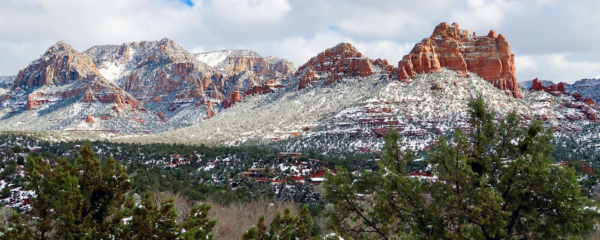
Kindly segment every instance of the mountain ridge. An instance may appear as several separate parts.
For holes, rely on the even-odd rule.
[[[346,151],[375,151],[381,148],[381,136],[394,127],[407,139],[406,147],[423,150],[436,141],[438,136],[466,126],[466,103],[477,94],[485,94],[492,109],[502,115],[514,109],[525,124],[539,118],[548,127],[554,127],[558,133],[572,133],[598,121],[599,108],[594,102],[568,92],[536,87],[533,91],[515,89],[514,56],[505,37],[492,31],[486,36],[480,37],[458,28],[458,24],[441,23],[430,37],[421,42],[395,66],[382,59],[369,59],[349,43],[340,43],[317,54],[297,69],[288,60],[263,56],[251,50],[226,50],[192,54],[168,38],[155,41],[130,42],[119,45],[99,45],[78,53],[63,41],[51,46],[44,56],[22,69],[15,79],[10,91],[1,92],[0,130],[51,130],[103,132],[97,135],[103,138],[142,142],[160,141],[182,143],[207,142],[230,145],[258,142],[283,145],[290,150],[303,150],[331,145]],[[488,69],[481,69],[481,62],[493,62]],[[424,56],[431,56],[432,62],[424,61]],[[478,43],[485,44],[480,48],[471,48]]]

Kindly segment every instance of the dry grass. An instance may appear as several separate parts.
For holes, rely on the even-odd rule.
[[[217,220],[217,226],[213,232],[215,235],[216,239],[229,240],[239,239],[243,233],[252,227],[256,226],[260,215],[265,215],[265,224],[269,224],[278,212],[282,213],[286,207],[289,207],[292,215],[296,215],[299,211],[299,205],[292,203],[275,204],[267,200],[259,200],[248,203],[235,203],[228,205],[222,205],[211,201],[207,202],[212,205],[212,207],[209,213],[210,218]]]
[[[596,224],[595,227],[596,228],[594,232],[587,236],[586,237],[585,239],[588,240],[596,240],[600,239],[600,224]]]
[[[170,199],[168,198],[173,198],[176,211],[178,217],[177,221],[181,221],[190,210],[193,205],[193,202],[188,199],[188,198],[177,193],[167,192],[153,192],[153,201],[154,205],[159,206],[163,200]]]
[[[282,214],[286,207],[289,207],[292,215],[296,215],[299,211],[299,204],[291,203],[275,203],[266,199],[262,199],[248,203],[233,203],[228,205],[224,205],[211,200],[207,201],[212,207],[209,213],[209,218],[218,221],[213,233],[217,239],[224,240],[235,240],[240,238],[242,234],[250,228],[255,227],[260,216],[264,215],[267,226],[279,211]],[[153,194],[154,203],[159,204],[163,199],[173,198],[179,220],[181,220],[194,204],[201,204],[201,202],[195,202],[191,201],[184,196],[170,192],[157,192]]]

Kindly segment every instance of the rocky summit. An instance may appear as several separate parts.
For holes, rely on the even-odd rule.
[[[312,58],[298,69],[295,76],[300,78],[298,89],[303,89],[318,82],[325,86],[329,85],[338,80],[350,77],[363,77],[370,76],[376,73],[390,73],[395,68],[388,64],[388,60],[372,60],[366,57],[349,43],[341,43],[320,53],[316,56]]]
[[[67,44],[61,41],[48,49],[43,56],[26,67],[20,70],[12,86],[13,90],[33,90],[45,86],[49,86],[50,90],[31,91],[27,96],[26,110],[31,110],[38,106],[48,102],[59,101],[56,99],[68,99],[72,97],[81,97],[81,101],[88,103],[94,101],[98,101],[102,103],[115,104],[123,109],[125,105],[129,105],[134,108],[138,106],[138,101],[128,93],[114,84],[106,81],[96,68],[94,63],[88,55],[77,51]],[[51,89],[59,86],[68,86],[58,89]]]
[[[510,50],[510,45],[504,35],[498,34],[492,29],[487,35],[477,36],[475,33],[471,34],[466,30],[460,29],[457,23],[450,25],[446,23],[441,23],[434,30],[433,34],[429,37],[416,44],[409,54],[405,56],[398,64],[398,78],[405,80],[419,73],[433,73],[438,72],[443,68],[448,68],[457,71],[462,74],[467,74],[467,72],[472,72],[477,74],[508,94],[516,98],[521,98],[517,84],[515,61],[514,55]]]

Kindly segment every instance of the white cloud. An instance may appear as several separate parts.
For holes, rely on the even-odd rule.
[[[517,61],[517,72],[519,81],[531,80],[536,77],[546,80],[550,80],[556,82],[565,82],[570,83],[583,78],[588,78],[600,75],[600,61],[575,61],[568,58],[570,54],[560,53],[532,56],[524,56],[516,59]],[[527,66],[529,66],[536,66],[533,68]],[[520,65],[524,63],[524,66]]]
[[[488,31],[489,29],[496,28],[502,24],[510,13],[518,11],[522,8],[521,2],[500,0],[469,0],[466,8],[456,10],[451,13],[451,20],[460,24],[463,29],[482,30]]]
[[[400,44],[395,42],[387,41],[374,41],[370,42],[359,42],[355,44],[356,48],[360,51],[366,56],[370,58],[375,59],[379,58],[388,60],[389,64],[396,66],[398,62],[402,59],[402,57],[410,52],[414,46],[414,43],[408,43]]]
[[[366,34],[386,37],[395,35],[403,30],[407,24],[410,24],[411,20],[416,20],[415,16],[405,13],[389,13],[385,14],[379,13],[374,13],[359,17],[345,19],[339,22],[338,25],[343,31],[355,34]]]
[[[212,2],[214,11],[221,21],[225,21],[231,24],[245,26],[256,24],[268,23],[272,23],[281,19],[286,13],[290,11],[291,7],[287,0],[218,0]]]
[[[530,71],[535,71],[539,68],[538,67],[534,59],[530,56],[518,56],[516,57],[515,58],[515,63],[517,71],[517,72],[521,71],[525,72]]]

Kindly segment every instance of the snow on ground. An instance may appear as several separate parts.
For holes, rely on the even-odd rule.
[[[216,51],[201,53],[194,54],[197,60],[203,62],[212,67],[215,67],[224,61],[233,51],[234,50],[222,50],[220,51]]]

